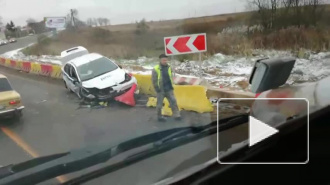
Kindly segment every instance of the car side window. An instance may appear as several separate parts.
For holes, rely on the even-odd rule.
[[[65,74],[66,72],[69,76],[70,74],[70,65],[68,64],[66,64],[64,68]]]
[[[73,72],[73,67],[70,65],[68,65],[68,74],[72,79],[73,77],[73,75],[72,70]]]
[[[72,65],[71,68],[71,75],[70,76],[75,79],[78,79],[76,71]]]

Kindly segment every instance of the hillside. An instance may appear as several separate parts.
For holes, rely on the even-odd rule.
[[[227,14],[185,19],[158,21],[142,21],[132,24],[115,25],[100,27],[86,27],[75,30],[69,29],[63,31],[54,39],[47,39],[34,46],[28,48],[23,51],[27,55],[58,55],[65,49],[79,45],[86,47],[90,52],[97,52],[113,58],[134,59],[141,56],[152,57],[157,56],[164,51],[164,47],[163,38],[169,36],[197,33],[207,33],[208,52],[204,53],[204,57],[219,53],[230,55],[253,55],[254,49],[266,49],[287,50],[291,52],[298,52],[302,49],[310,50],[318,52],[330,49],[330,24],[328,20],[330,19],[330,5],[322,5],[317,8],[324,8],[323,14],[313,21],[308,15],[297,17],[294,7],[289,14],[284,14],[288,11],[279,10],[277,15],[271,17],[272,24],[269,23],[267,17],[262,15],[257,12],[245,12],[233,14]],[[185,55],[176,57],[181,61],[193,59],[196,55]],[[300,7],[302,12],[307,7]],[[270,10],[267,10],[267,16]],[[259,26],[257,30],[255,26]]]
[[[248,13],[250,12],[241,12],[243,13],[222,14],[217,15],[200,17],[183,19],[166,20],[160,21],[153,21],[147,22],[147,23],[150,28],[150,30],[169,29],[181,27],[185,24],[194,24],[215,23],[224,23],[229,19],[242,19],[250,14]],[[102,26],[102,28],[107,29],[111,31],[133,31],[137,28],[135,23],[133,24],[122,24],[118,25]]]
[[[77,31],[71,31],[69,30],[63,31],[59,34],[57,39],[47,39],[38,45],[23,50],[25,54],[41,55],[45,54],[52,55],[58,55],[65,49],[79,45],[86,47],[90,52],[97,52],[109,57],[120,58],[135,58],[139,56],[148,56],[146,57],[156,56],[160,53],[164,52],[164,47],[163,38],[167,36],[181,35],[196,32],[205,32],[209,33],[208,39],[211,40],[215,37],[217,33],[230,24],[234,20],[239,20],[247,13],[241,13],[237,14],[229,14],[195,18],[172,20],[153,22],[146,22],[148,29],[142,33],[136,33],[137,24],[131,24],[115,25],[91,28],[92,27],[82,28]],[[186,58],[188,56],[182,56]]]

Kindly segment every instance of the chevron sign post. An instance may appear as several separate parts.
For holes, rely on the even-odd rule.
[[[207,51],[206,33],[201,33],[199,34],[185,35],[169,37],[165,37],[164,40],[165,49],[165,53],[167,56],[171,56],[185,54],[199,53],[200,69],[200,73],[199,75],[201,79],[202,77],[202,58],[201,53]]]
[[[165,48],[165,52],[167,56],[176,55],[187,54],[204,52],[207,51],[206,39],[206,35],[207,34],[203,33],[202,34],[182,35],[183,36],[166,37],[164,38]]]

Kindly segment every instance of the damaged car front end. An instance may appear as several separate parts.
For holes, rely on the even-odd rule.
[[[129,92],[129,98],[133,97],[138,91],[136,87],[137,85],[137,81],[135,77],[127,73],[120,67],[114,62],[108,58],[96,53],[88,53],[84,50],[80,48],[73,48],[64,52],[76,52],[81,50],[82,54],[77,56],[71,56],[75,54],[72,54],[65,57],[70,57],[66,63],[62,68],[62,74],[65,86],[69,91],[73,92],[79,96],[79,98],[83,99],[87,101],[93,101],[106,102],[117,98],[122,95]]]
[[[130,75],[126,73],[125,74],[125,80],[119,83],[112,86],[101,89],[95,87],[91,88],[85,87],[82,85],[80,89],[79,96],[85,100],[90,101],[109,101],[114,99],[114,98],[124,94],[130,90],[133,86],[133,85],[137,83],[136,79]],[[134,94],[138,94],[138,90],[136,89]]]

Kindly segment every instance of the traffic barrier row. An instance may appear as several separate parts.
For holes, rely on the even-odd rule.
[[[181,107],[186,110],[192,110],[198,112],[210,111],[209,100],[211,98],[252,98],[256,95],[252,93],[229,91],[223,90],[216,88],[208,88],[206,92],[205,87],[193,85],[175,85],[175,92],[178,101]],[[36,62],[21,61],[8,59],[0,57],[0,65],[11,68],[31,73],[50,77],[60,79],[62,79],[61,66],[57,65],[47,64],[43,64]],[[133,74],[133,75],[137,80],[140,93],[148,95],[155,96],[156,94],[152,84],[151,75]],[[250,102],[238,101],[232,100],[231,102],[246,105]],[[187,80],[179,76],[175,81],[179,82]],[[192,82],[194,83],[199,81],[188,79],[190,84]],[[208,101],[205,100],[208,98]]]
[[[142,94],[152,95],[152,96],[156,95],[156,93],[153,87],[152,82],[151,75],[137,74],[133,74],[133,76],[137,79],[139,87],[140,92],[144,93]],[[179,85],[199,85],[202,81],[202,79],[195,77],[188,77],[177,75],[173,78],[173,83]]]
[[[11,68],[23,71],[29,73],[37,74],[39,75],[48,76],[54,78],[61,78],[62,75],[61,70],[61,66],[57,65],[49,64],[43,64],[36,62],[21,61],[8,59],[4,58],[0,58],[0,65]]]
[[[201,84],[203,81],[203,79],[197,77],[181,75],[177,74],[173,77],[173,83],[177,85],[201,85]],[[141,76],[147,76],[147,78],[151,78],[151,75],[140,74],[132,72],[131,74],[139,76],[137,77],[139,78]]]
[[[154,96],[156,95],[156,93],[152,84],[152,80],[151,75],[134,74],[133,75],[136,79],[138,83],[138,87],[140,92],[143,94]]]
[[[162,114],[162,115],[167,116],[172,116],[173,114],[173,113],[170,107],[169,101],[165,98],[163,103]],[[147,107],[156,107],[157,105],[157,98],[153,97],[149,97],[147,104]],[[178,105],[179,107],[180,112],[183,109]]]
[[[214,112],[213,111],[213,106],[207,97],[206,94],[207,89],[205,87],[197,85],[174,85],[174,93],[177,100],[177,103],[180,110],[194,111],[200,113]],[[167,116],[171,116],[172,114],[172,110],[170,109],[170,105],[167,99],[165,97],[163,104],[162,114]],[[147,107],[156,107],[157,103],[157,99],[153,97],[150,97],[147,104]]]

